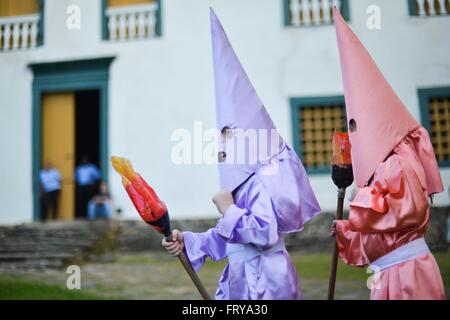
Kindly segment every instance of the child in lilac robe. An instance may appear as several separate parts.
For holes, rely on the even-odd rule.
[[[216,15],[211,10],[211,24],[216,100],[217,127],[222,134],[219,146],[219,168],[221,191],[212,199],[223,216],[214,227],[203,233],[181,232],[174,230],[172,242],[163,241],[163,245],[173,255],[179,254],[183,248],[194,269],[198,271],[208,257],[215,261],[227,258],[229,262],[222,274],[216,294],[217,299],[247,300],[276,299],[301,299],[300,285],[295,269],[284,245],[285,234],[302,231],[304,223],[320,213],[320,208],[311,187],[303,165],[293,150],[279,135],[269,115],[242,67]],[[257,150],[246,144],[244,132],[259,133]],[[271,144],[269,150],[260,150]],[[236,159],[247,159],[243,163]]]
[[[284,235],[291,231],[299,231],[303,229],[303,224],[321,211],[315,199],[309,188],[305,187],[304,199],[300,199],[298,195],[302,190],[295,188],[289,190],[283,188],[283,179],[281,174],[274,176],[265,176],[258,172],[253,175],[235,191],[234,198],[235,204],[229,207],[216,226],[203,233],[183,232],[185,251],[195,270],[198,271],[208,257],[215,261],[228,258],[229,262],[222,274],[216,294],[216,299],[249,300],[279,300],[302,299],[300,285],[295,268],[284,245]],[[285,178],[285,183],[289,183],[292,178],[302,182],[305,186],[309,186],[306,174],[300,170],[296,173],[283,171],[290,169],[288,164],[281,163],[280,171],[293,176]],[[310,211],[309,216],[305,216],[303,220],[289,221],[278,210],[286,210],[300,211],[302,204],[305,211]],[[292,150],[286,145],[285,150],[281,152],[282,161],[290,162],[295,164],[297,158]],[[284,191],[284,195],[269,191],[277,188]]]

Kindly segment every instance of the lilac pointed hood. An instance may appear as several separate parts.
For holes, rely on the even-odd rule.
[[[277,131],[271,119],[242,66],[231,45],[219,20],[212,9],[210,13],[215,87],[217,128],[221,133],[224,128],[231,128],[232,135],[230,140],[219,139],[219,151],[223,151],[227,154],[225,161],[219,165],[221,187],[231,191],[235,189],[254,173],[265,163],[275,156],[280,153],[284,143]]]
[[[231,130],[230,138],[220,137],[219,142],[219,151],[226,152],[225,162],[219,163],[220,184],[222,189],[233,191],[246,182],[251,176],[256,175],[262,182],[271,195],[272,203],[278,214],[278,228],[281,233],[288,233],[302,230],[304,223],[320,213],[320,208],[302,163],[293,150],[279,135],[266,109],[255,90],[233,49],[219,20],[212,9],[210,13],[216,105],[217,128],[221,133],[225,127]],[[256,147],[246,143],[254,137],[249,133],[256,133],[258,143]],[[248,138],[242,140],[242,133]],[[245,162],[236,161],[244,158]]]

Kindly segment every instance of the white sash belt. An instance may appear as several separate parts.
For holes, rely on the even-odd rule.
[[[383,256],[378,259],[370,264],[370,268],[375,272],[380,272],[395,265],[415,259],[425,255],[429,253],[430,251],[428,246],[423,238],[420,238],[413,241],[403,245]]]
[[[276,244],[271,247],[267,249],[260,249],[250,244],[227,244],[227,250],[228,260],[230,261],[244,258],[246,260],[250,260],[253,258],[263,254],[276,252],[285,250],[284,238],[280,237]]]

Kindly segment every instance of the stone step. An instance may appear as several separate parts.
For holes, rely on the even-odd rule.
[[[48,254],[40,253],[34,253],[36,254],[18,252],[17,253],[1,254],[0,255],[0,263],[2,262],[15,261],[43,259],[66,259],[72,257],[73,253],[52,252],[46,253]]]
[[[0,248],[5,247],[16,247],[25,246],[27,247],[32,246],[37,247],[42,244],[50,245],[55,247],[60,246],[71,246],[75,245],[78,246],[82,246],[91,245],[95,239],[88,240],[70,239],[71,240],[63,239],[56,240],[54,239],[37,241],[33,241],[32,239],[27,240],[21,239],[10,239],[0,243]]]
[[[35,248],[31,247],[27,248],[23,247],[19,248],[0,248],[0,254],[5,254],[18,252],[23,253],[28,253],[33,254],[31,253],[50,252],[71,252],[75,250],[90,248],[92,246],[69,246],[59,247],[41,246],[43,247]]]
[[[49,260],[41,259],[34,261],[25,261],[6,263],[0,263],[0,271],[7,271],[28,270],[35,270],[56,269],[61,267],[65,264],[60,260]]]
[[[14,270],[58,268],[64,265],[64,262],[78,254],[89,250],[95,245],[97,241],[103,237],[110,227],[109,223],[104,221],[73,221],[69,222],[33,223],[15,226],[8,226],[0,227],[0,270]]]
[[[75,245],[63,245],[57,246],[53,245],[31,246],[22,246],[0,247],[0,253],[15,252],[35,252],[58,251],[69,251],[80,248],[87,248],[91,247],[92,243],[88,244],[80,245],[73,244]]]

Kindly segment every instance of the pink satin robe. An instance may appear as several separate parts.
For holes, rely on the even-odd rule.
[[[362,267],[367,265],[393,250],[409,242],[424,236],[428,225],[430,209],[427,187],[427,178],[418,154],[430,152],[422,147],[429,145],[418,142],[424,138],[425,133],[422,128],[413,132],[400,143],[393,151],[392,155],[379,165],[370,185],[360,190],[350,204],[350,211],[349,220],[338,221],[336,227],[336,235],[341,259],[347,264]],[[371,290],[371,300],[400,300],[445,299],[443,283],[439,268],[433,255],[429,253],[417,259],[398,264],[380,272],[379,285]],[[418,150],[418,144],[423,148]]]

